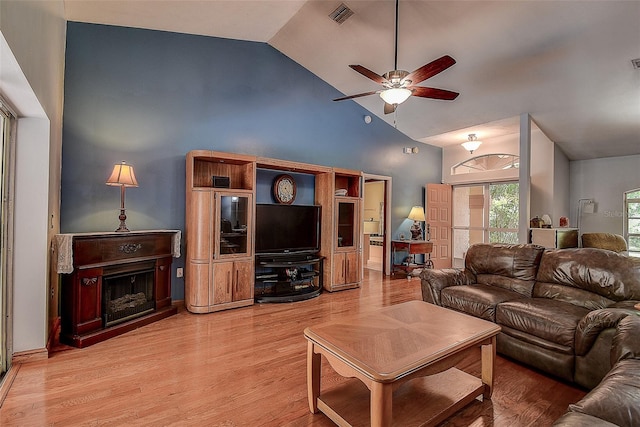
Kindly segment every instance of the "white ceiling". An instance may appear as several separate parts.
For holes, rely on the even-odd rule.
[[[342,102],[357,102],[381,119],[385,120],[413,139],[441,147],[462,142],[468,133],[476,133],[480,139],[518,132],[518,116],[528,112],[535,122],[572,160],[640,154],[640,70],[634,69],[630,60],[640,57],[640,1],[452,1],[428,1],[400,0],[398,68],[411,71],[447,53],[457,60],[457,64],[420,84],[461,92],[456,101],[442,101],[412,97],[398,108],[397,114],[383,115],[383,100],[375,95]],[[342,2],[338,0],[237,0],[233,1],[145,0],[64,0],[66,17],[70,21],[90,22],[266,42],[347,95],[377,90],[378,85],[349,68],[349,64],[359,64],[381,74],[393,69],[395,8],[394,0],[343,0],[355,14],[340,26],[327,16]]]

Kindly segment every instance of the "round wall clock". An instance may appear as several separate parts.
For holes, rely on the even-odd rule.
[[[296,195],[296,185],[295,181],[293,177],[287,174],[284,174],[277,176],[273,184],[273,192],[275,199],[278,203],[287,204],[291,204],[294,202]]]

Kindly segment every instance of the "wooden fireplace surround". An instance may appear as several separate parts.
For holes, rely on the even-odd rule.
[[[62,343],[82,348],[124,333],[153,322],[177,314],[177,308],[172,306],[171,293],[171,271],[172,257],[180,257],[180,231],[169,230],[122,233],[85,233],[60,235],[56,235],[57,270],[61,275],[61,328],[60,339]],[[103,273],[121,265],[124,270],[135,270],[135,263],[154,264],[154,289],[155,311],[140,316],[105,328],[102,298]]]

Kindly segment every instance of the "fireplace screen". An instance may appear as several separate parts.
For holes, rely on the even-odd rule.
[[[105,272],[103,276],[103,310],[105,327],[126,321],[154,311],[155,307],[154,290],[154,275],[155,271],[152,264],[145,263],[141,265],[130,265],[125,268],[121,268],[116,271]]]

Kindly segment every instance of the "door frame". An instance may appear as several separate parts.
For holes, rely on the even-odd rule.
[[[368,181],[380,181],[384,182],[384,225],[383,248],[383,275],[387,276],[391,274],[391,211],[392,189],[392,177],[383,175],[372,174],[363,172],[363,184]],[[363,202],[361,205],[361,218],[364,218],[364,190],[363,192]],[[364,242],[364,232],[363,227],[360,227],[360,241]]]

